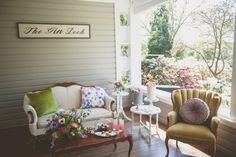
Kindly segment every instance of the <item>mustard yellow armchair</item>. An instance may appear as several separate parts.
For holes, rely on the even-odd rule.
[[[166,132],[166,137],[165,141],[167,152],[166,157],[168,157],[169,153],[168,140],[172,139],[176,140],[176,145],[178,141],[180,141],[185,143],[196,144],[209,144],[211,147],[211,156],[214,157],[215,155],[216,150],[217,130],[220,120],[217,116],[218,109],[221,103],[222,98],[217,93],[213,92],[209,92],[201,90],[189,89],[180,89],[182,90],[177,90],[173,91],[171,96],[173,104],[173,111],[169,112],[167,118],[168,124],[168,128]],[[187,100],[191,98],[199,98],[208,104],[210,110],[210,114],[209,117],[205,123],[201,125],[196,125],[185,123],[181,118],[179,114],[179,110],[181,105]]]

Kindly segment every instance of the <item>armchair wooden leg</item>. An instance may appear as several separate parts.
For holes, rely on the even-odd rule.
[[[216,142],[214,142],[211,146],[211,157],[215,157],[216,151]]]
[[[170,138],[166,137],[165,142],[167,152],[165,157],[168,157],[169,155],[169,150],[168,143],[169,139]]]

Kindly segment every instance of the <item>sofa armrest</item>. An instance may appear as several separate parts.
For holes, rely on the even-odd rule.
[[[105,97],[105,108],[108,110],[112,111],[112,106],[115,102],[115,99],[107,95]]]
[[[24,109],[26,113],[30,124],[34,124],[37,123],[38,119],[37,113],[36,112],[34,108],[30,105],[24,105]]]
[[[167,121],[168,125],[167,123],[168,127],[170,127],[175,124],[177,123],[177,112],[173,111],[172,111],[168,113],[167,117]]]
[[[214,116],[215,117],[212,117],[211,121],[211,125],[210,126],[211,130],[215,136],[216,138],[217,136],[217,130],[220,123],[220,119],[218,117]]]

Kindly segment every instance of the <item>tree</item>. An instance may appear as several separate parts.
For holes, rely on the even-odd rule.
[[[200,50],[200,54],[207,66],[209,70],[215,78],[218,78],[220,74],[224,71],[225,66],[227,57],[227,54],[232,53],[232,48],[230,48],[228,43],[233,41],[229,41],[229,36],[233,35],[234,23],[234,5],[232,1],[230,0],[226,0],[220,2],[209,9],[201,10],[198,14],[199,19],[201,23],[201,28],[204,28],[202,37],[203,41]]]
[[[175,39],[177,35],[177,34],[181,28],[187,21],[192,15],[194,15],[197,10],[200,6],[201,2],[200,4],[195,6],[194,8],[188,9],[189,8],[188,6],[190,2],[188,1],[190,0],[171,0],[167,3],[167,7],[169,12],[169,16],[170,20],[169,19],[170,25],[170,41],[172,46],[170,47],[174,47],[175,45]],[[179,5],[181,6],[178,6]]]
[[[149,54],[162,54],[166,57],[167,57],[171,56],[170,49],[171,51],[172,47],[170,39],[170,34],[169,29],[170,31],[169,20],[169,12],[166,7],[165,5],[161,5],[161,7],[157,9],[154,13],[153,19],[151,20],[150,25],[151,30],[150,31],[150,37],[148,42],[148,46]]]
[[[189,0],[171,0],[163,4],[155,10],[153,14],[154,14],[152,21],[150,22],[150,26],[151,30],[147,29],[148,28],[144,23],[144,27],[150,34],[150,38],[148,44],[149,54],[164,54],[165,57],[170,57],[172,48],[175,46],[175,39],[177,34],[181,28],[186,22],[191,15],[193,15],[199,6],[200,5],[197,6],[193,9],[187,9],[189,4]]]

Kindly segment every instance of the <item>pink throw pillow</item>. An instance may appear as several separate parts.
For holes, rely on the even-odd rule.
[[[202,124],[208,119],[210,112],[208,105],[202,100],[198,98],[194,98],[187,100],[180,108],[180,115],[183,120],[187,123],[192,124]]]

